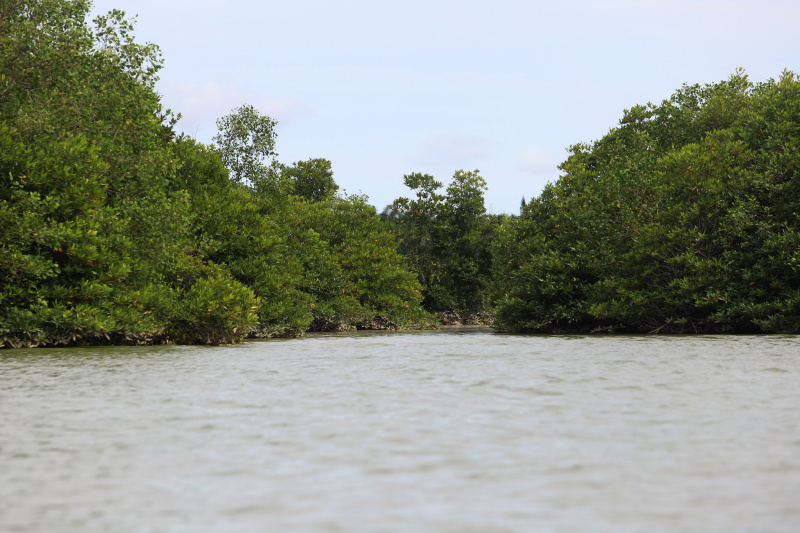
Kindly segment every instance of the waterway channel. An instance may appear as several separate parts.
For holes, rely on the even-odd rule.
[[[0,532],[266,532],[270,531],[349,532],[549,532],[800,531],[800,336],[518,336],[495,334],[491,330],[462,328],[433,332],[329,334],[220,347],[165,346],[18,350],[0,351]]]

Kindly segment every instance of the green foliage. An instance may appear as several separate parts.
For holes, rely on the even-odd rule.
[[[135,44],[131,24],[119,10],[97,18],[93,27],[87,24],[88,1],[40,0],[32,2],[4,2],[0,12],[0,223],[0,346],[29,346],[79,343],[222,342],[240,339],[256,325],[249,312],[257,302],[252,292],[225,272],[195,258],[197,247],[189,231],[190,205],[186,192],[174,186],[177,165],[171,128],[175,119],[162,109],[153,85],[161,65],[157,46]],[[235,317],[197,313],[199,308],[228,310]],[[220,306],[199,305],[206,296],[218,299]]]
[[[135,43],[132,22],[119,10],[86,23],[90,3],[82,0],[8,1],[0,4],[0,347],[90,343],[235,342],[247,336],[295,335],[305,330],[428,327],[434,323],[429,311],[485,312],[499,293],[498,323],[501,329],[519,331],[800,331],[800,79],[786,71],[779,79],[753,85],[741,72],[716,85],[683,87],[665,102],[627,109],[619,125],[596,143],[573,145],[560,178],[508,220],[485,213],[485,182],[478,172],[457,171],[448,187],[426,174],[409,174],[404,180],[416,198],[400,198],[379,217],[364,197],[339,195],[329,160],[313,159],[284,166],[275,160],[275,121],[246,104],[218,122],[217,148],[174,134],[177,117],[163,108],[154,86],[162,62],[156,45]]]
[[[121,233],[124,224],[106,204],[106,184],[102,174],[106,167],[100,160],[97,151],[81,138],[69,137],[44,149],[29,147],[12,128],[0,122],[0,221],[3,229],[0,238],[0,336],[38,339],[47,331],[74,334],[71,328],[62,326],[65,306],[85,306],[106,301],[115,286],[130,277],[129,249],[132,243]]]
[[[172,263],[159,270],[146,262],[128,234],[131,226],[109,204],[104,170],[108,167],[99,159],[98,150],[82,139],[68,136],[62,141],[48,145],[46,150],[26,147],[8,126],[0,124],[0,176],[5,177],[0,192],[0,222],[4,227],[0,240],[0,339],[6,346],[26,346],[79,343],[135,343],[168,340],[199,342],[220,342],[240,337],[255,325],[248,312],[237,312],[254,304],[253,294],[243,286],[185,258],[183,264]],[[215,306],[231,314],[211,320],[209,312],[198,313],[194,309],[199,295],[211,294],[219,299]],[[142,272],[147,265],[148,276]]]
[[[214,162],[204,147],[181,138],[177,144],[184,162],[177,183],[190,188],[195,217],[193,226],[206,258],[227,268],[235,278],[252,289],[260,300],[258,334],[289,334],[307,329],[326,330],[361,328],[394,328],[431,326],[432,317],[420,309],[420,287],[398,253],[391,227],[380,219],[364,197],[338,197],[330,161],[317,158],[287,166],[274,161],[268,167],[261,160],[272,155],[273,143],[268,142],[269,151],[258,148],[258,140],[275,122],[244,105],[236,113],[218,122],[221,131],[215,138],[220,144],[218,161]],[[228,183],[222,178],[225,166],[244,177],[245,186]]]
[[[175,179],[176,186],[184,188],[190,193],[193,215],[190,224],[203,258],[224,267],[239,281],[251,289],[259,299],[258,326],[251,335],[290,335],[309,329],[344,329],[362,327],[404,327],[429,324],[431,318],[419,309],[419,286],[398,255],[390,227],[380,220],[363,197],[336,197],[330,162],[320,159],[284,168],[285,175],[274,182],[284,184],[264,191],[262,181],[253,189],[229,181],[222,160],[214,150],[186,138],[176,141],[176,153],[181,163]],[[297,178],[307,171],[328,189],[325,194],[305,196],[295,194],[295,183],[311,183]]]
[[[398,253],[391,226],[380,219],[363,196],[336,197],[315,202],[295,196],[286,199],[276,206],[280,224],[285,230],[293,258],[299,259],[302,265],[302,276],[297,283],[297,289],[309,297],[312,320],[310,327],[315,330],[429,327],[433,324],[432,318],[420,309],[421,287]]]
[[[214,138],[223,163],[230,170],[233,181],[249,184],[257,183],[264,179],[269,170],[269,165],[264,161],[275,157],[275,144],[276,134],[274,130],[277,122],[269,117],[260,114],[252,105],[245,104],[235,109],[228,115],[217,120],[218,133]]]
[[[339,188],[333,178],[333,173],[331,169],[331,162],[325,159],[317,158],[302,162],[297,162],[290,166],[281,166],[281,178],[289,183],[291,193],[312,202],[316,202],[332,199]]]
[[[638,106],[626,111],[619,126],[591,145],[575,145],[568,160],[561,165],[563,176],[523,208],[521,217],[501,229],[495,249],[495,275],[503,295],[496,317],[501,329],[521,331],[643,331],[658,332],[795,331],[799,329],[800,276],[796,262],[799,228],[797,214],[800,126],[800,82],[788,71],[778,80],[754,85],[740,72],[727,81],[703,87],[685,86],[662,105]]]
[[[258,179],[252,181],[251,185],[255,192],[261,196],[268,197],[273,201],[279,203],[289,196],[298,196],[312,202],[331,200],[336,194],[339,188],[334,180],[330,161],[322,158],[316,158],[287,165],[274,161],[263,172]]]
[[[169,332],[174,339],[179,342],[197,344],[214,344],[235,342],[255,328],[258,323],[259,300],[254,298],[249,288],[234,280],[223,269],[208,269],[212,272],[205,277],[200,277],[182,294],[177,307],[171,314],[169,324]]]
[[[319,321],[353,327],[400,327],[425,324],[431,318],[419,308],[419,287],[398,256],[389,229],[360,198],[338,198],[329,160],[317,159],[286,166],[274,162],[275,122],[246,104],[219,121],[218,148],[205,146],[172,131],[177,118],[162,108],[154,86],[161,63],[158,47],[134,42],[131,23],[120,10],[97,18],[91,27],[85,20],[90,4],[80,0],[39,0],[32,2],[7,1],[0,6],[0,300],[0,347],[70,344],[179,342],[212,344],[237,341],[247,336],[295,335]]]
[[[383,213],[383,217],[393,223],[400,243],[400,249],[423,285],[423,306],[430,311],[484,311],[490,304],[491,242],[499,222],[498,218],[486,214],[483,195],[488,186],[477,171],[470,172],[458,170],[443,195],[438,192],[444,185],[429,175],[416,173],[404,176],[404,184],[416,193],[416,199],[399,198]]]
[[[269,200],[253,193],[251,189],[229,180],[221,159],[216,151],[185,137],[176,141],[176,154],[182,163],[175,182],[189,192],[192,213],[189,225],[204,259],[227,268],[231,275],[248,287],[259,297],[257,335],[270,335],[301,331],[309,324],[308,299],[295,288],[302,266],[288,247],[286,229],[277,224],[271,216],[272,206]]]

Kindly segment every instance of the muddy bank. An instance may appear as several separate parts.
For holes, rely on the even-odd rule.
[[[494,313],[489,311],[475,312],[466,312],[460,313],[453,311],[439,312],[438,317],[439,323],[443,326],[492,326],[494,323]]]

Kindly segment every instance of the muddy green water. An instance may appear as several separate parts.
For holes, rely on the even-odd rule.
[[[254,532],[285,531],[521,532],[800,531],[800,337],[541,337],[496,335],[485,329],[434,332],[311,336],[300,340],[254,342],[228,347],[91,348],[0,352],[0,532]]]

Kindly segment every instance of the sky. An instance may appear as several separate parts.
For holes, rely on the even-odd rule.
[[[518,213],[521,199],[537,196],[546,183],[559,179],[558,164],[566,159],[569,146],[598,139],[616,126],[625,108],[666,99],[684,84],[713,83],[726,79],[740,67],[756,82],[779,77],[784,69],[800,72],[800,3],[795,0],[669,0],[548,0],[402,0],[277,1],[247,0],[95,0],[94,14],[120,9],[137,16],[136,40],[160,45],[165,63],[157,87],[165,106],[183,115],[176,128],[208,144],[216,132],[216,120],[246,102],[277,121],[277,159],[285,164],[320,157],[331,160],[336,182],[348,193],[366,194],[379,211],[398,197],[413,195],[403,184],[403,175],[415,172],[429,173],[446,184],[457,169],[478,170],[487,182],[486,206],[493,213]]]

